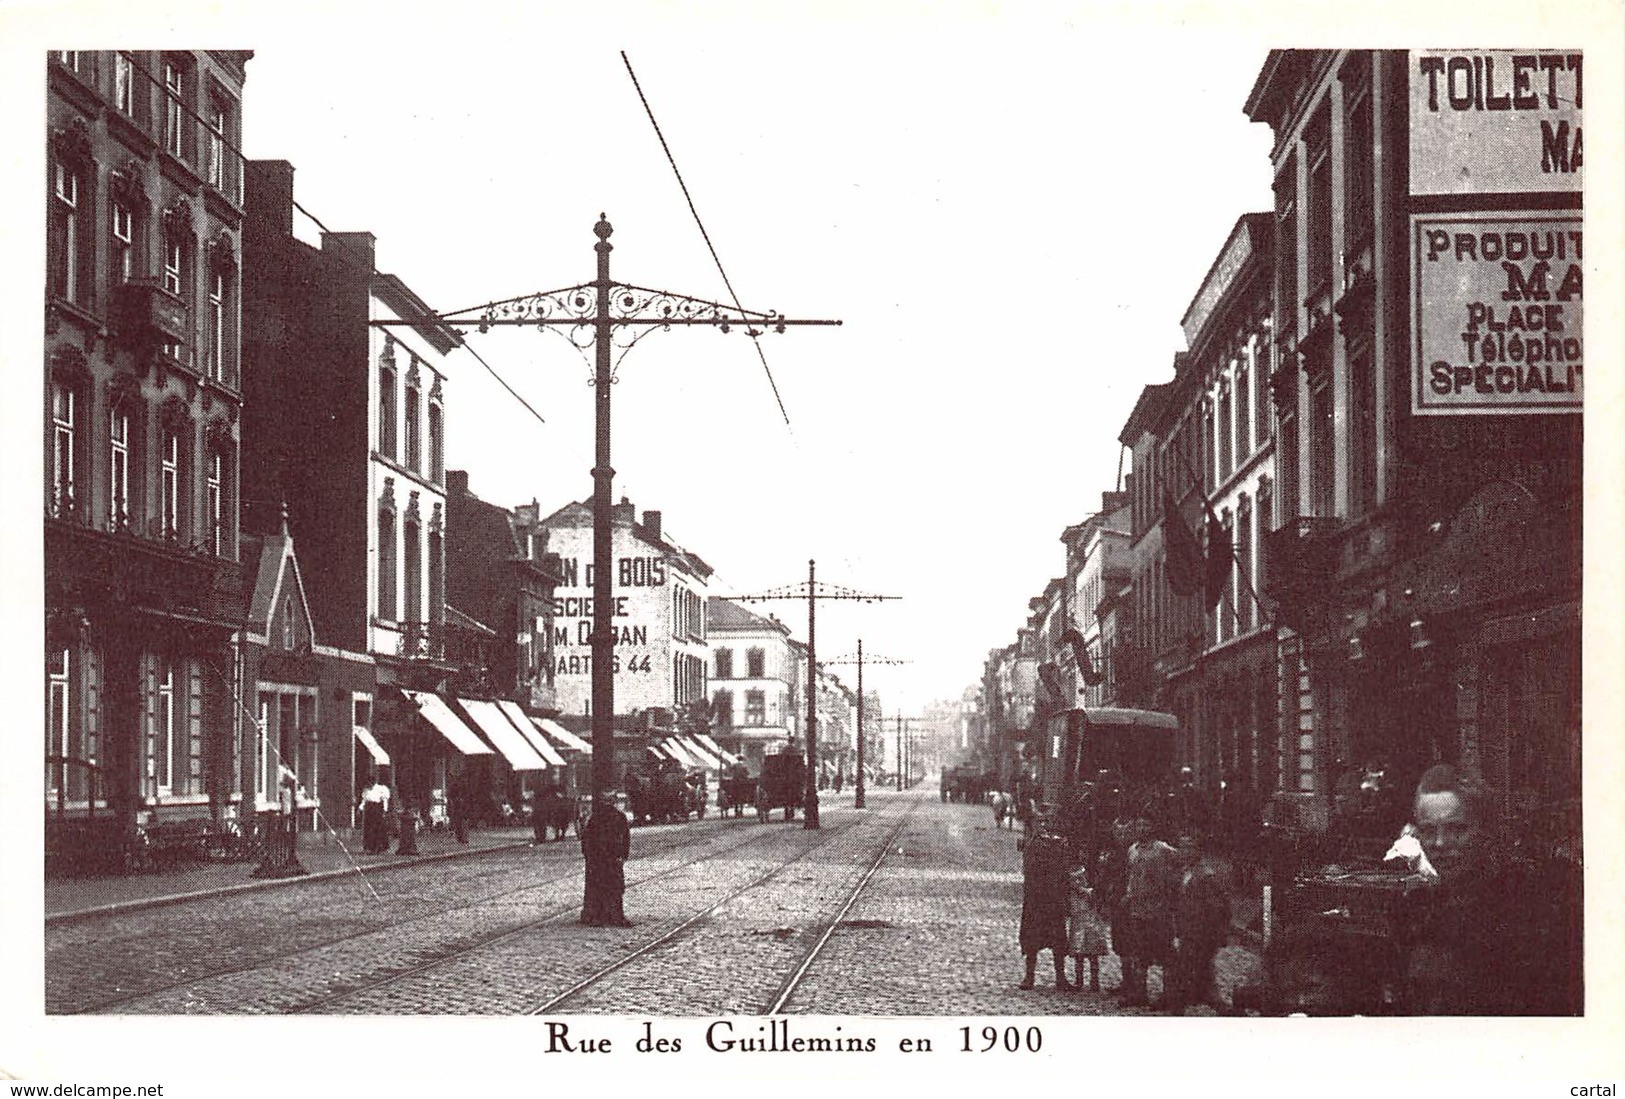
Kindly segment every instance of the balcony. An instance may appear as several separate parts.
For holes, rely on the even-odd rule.
[[[156,279],[134,279],[115,287],[114,317],[123,341],[137,347],[149,347],[160,344],[182,344],[189,335],[187,309],[184,301],[164,288]]]
[[[446,648],[446,628],[443,623],[427,622],[406,622],[400,624],[398,655],[408,660],[439,661],[444,659]]]

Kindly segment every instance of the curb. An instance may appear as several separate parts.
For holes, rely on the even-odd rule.
[[[492,846],[410,857],[391,862],[358,868],[354,866],[280,878],[268,878],[182,893],[157,896],[96,906],[92,908],[49,914],[44,917],[44,925],[69,924],[102,916],[126,914],[203,899],[252,892],[279,887],[334,879],[340,877],[419,866],[431,863],[527,848],[534,846],[525,840]]]

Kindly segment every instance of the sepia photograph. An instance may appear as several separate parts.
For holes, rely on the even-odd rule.
[[[1581,5],[1558,22],[1401,11],[1370,27],[1297,12],[986,5],[312,6],[40,5],[6,11],[6,285],[21,304],[6,323],[8,511],[43,516],[5,534],[5,616],[21,706],[5,759],[6,999],[0,1077],[70,1086],[17,1094],[145,1096],[201,1079],[333,1093],[369,1077],[415,1095],[507,1076],[590,1086],[600,1073],[820,1080],[1036,1081],[1094,1065],[1102,1083],[1378,1078],[1543,1079],[1550,1094],[1612,1095],[1621,1078],[1616,601],[1606,541],[1619,524],[1618,381],[1606,369],[1588,403],[1585,340],[1619,353],[1620,11]],[[310,1041],[304,1079],[249,1066]],[[1598,138],[1584,146],[1588,67]],[[1585,282],[1611,306],[1584,321]]]

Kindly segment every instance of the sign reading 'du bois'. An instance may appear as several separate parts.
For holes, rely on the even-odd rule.
[[[1579,213],[1464,213],[1413,216],[1412,275],[1414,380],[1412,409],[1419,414],[1521,414],[1581,411],[1583,390],[1583,222]]]
[[[1581,126],[1583,101],[1583,56],[1578,50],[1418,50],[1409,53],[1410,149],[1410,187],[1412,195],[1582,191],[1584,152]]]

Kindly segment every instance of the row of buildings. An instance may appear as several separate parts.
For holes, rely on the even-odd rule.
[[[177,819],[244,820],[292,800],[302,828],[351,825],[360,789],[382,774],[414,813],[435,817],[454,792],[484,806],[517,805],[541,783],[584,784],[590,714],[591,518],[588,504],[498,506],[473,494],[467,472],[446,469],[449,359],[463,342],[399,276],[377,271],[371,233],[322,231],[318,245],[297,238],[292,165],[243,159],[241,101],[251,51],[59,51],[47,58],[48,241],[45,286],[44,469],[46,723],[43,766],[48,851],[69,861],[117,854],[139,829]],[[714,770],[792,744],[804,720],[805,649],[782,623],[708,594],[711,566],[664,534],[660,512],[615,506],[617,760],[622,770],[660,758]],[[820,675],[820,719],[829,767],[850,769],[855,696],[827,672]]]
[[[1203,786],[1302,829],[1324,829],[1340,795],[1369,770],[1404,790],[1434,761],[1454,761],[1478,776],[1528,836],[1578,843],[1581,741],[1582,307],[1582,56],[1575,51],[1271,51],[1243,108],[1273,132],[1274,208],[1240,215],[1181,318],[1188,350],[1174,355],[1168,380],[1145,386],[1118,435],[1133,470],[1085,519],[1061,532],[1065,566],[1032,601],[1014,641],[989,652],[973,723],[982,758],[1005,773],[1038,773],[1059,748],[1049,720],[1074,705],[1161,709],[1179,717],[1179,759]]]

